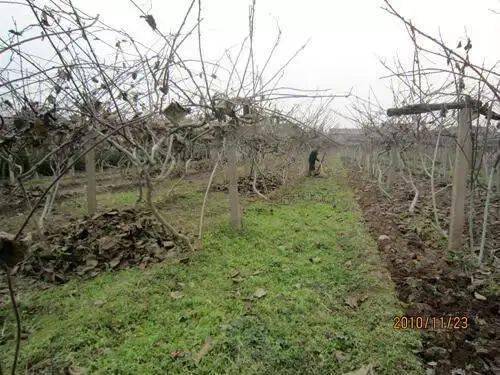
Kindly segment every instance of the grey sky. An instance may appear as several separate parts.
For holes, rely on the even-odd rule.
[[[283,32],[280,48],[268,75],[298,49],[305,41],[310,40],[307,47],[287,70],[281,85],[309,89],[330,88],[340,93],[347,91],[352,87],[357,95],[366,96],[371,86],[385,105],[390,104],[390,97],[387,87],[389,83],[378,78],[387,73],[378,61],[380,57],[390,60],[397,54],[405,61],[412,52],[411,44],[404,28],[399,21],[382,10],[383,1],[377,0],[328,1],[324,0],[293,1],[289,0],[259,0],[257,5],[255,50],[258,62],[263,63],[275,39],[278,24]],[[498,43],[500,32],[500,15],[493,14],[490,9],[500,9],[500,0],[478,0],[474,2],[462,0],[393,0],[392,4],[405,16],[412,19],[417,25],[433,34],[441,31],[445,41],[453,46],[467,33],[473,42],[472,57],[477,64],[483,61],[490,65],[500,60],[500,49]],[[207,59],[216,60],[221,56],[226,48],[233,47],[235,55],[239,44],[248,33],[248,0],[204,0],[202,4],[204,53]],[[126,0],[74,0],[79,7],[91,13],[99,13],[105,22],[115,27],[125,29],[145,43],[154,45],[155,37],[135,8]],[[137,0],[138,4],[146,10],[150,8],[161,30],[167,32],[176,31],[190,0],[149,1]],[[0,4],[0,24],[10,26],[12,16],[16,16],[18,23],[22,23],[24,11],[15,6]],[[196,43],[184,47],[184,55],[197,56]],[[340,100],[335,106],[339,110],[346,102]],[[191,19],[191,26],[195,20],[196,10]]]

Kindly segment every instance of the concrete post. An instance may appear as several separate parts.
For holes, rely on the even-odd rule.
[[[471,140],[471,111],[470,106],[460,110],[459,114],[457,138],[457,142],[455,154],[455,161],[453,175],[452,199],[448,245],[448,250],[456,250],[461,248],[463,244],[463,230],[465,222],[465,201],[467,185],[467,178],[470,172],[470,165],[472,149]],[[465,102],[469,102],[468,97]]]

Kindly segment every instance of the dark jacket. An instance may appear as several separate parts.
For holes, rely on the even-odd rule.
[[[309,163],[310,165],[314,165],[316,161],[320,161],[319,160],[317,156],[318,156],[318,152],[315,150],[314,150],[310,153],[309,158]]]

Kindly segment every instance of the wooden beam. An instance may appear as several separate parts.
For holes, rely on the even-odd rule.
[[[431,112],[444,110],[463,109],[467,107],[465,100],[460,102],[443,103],[439,103],[433,104],[425,103],[410,105],[398,108],[388,108],[387,113],[388,117],[407,115],[428,113]],[[481,114],[487,118],[489,114],[489,110],[488,106],[483,105],[480,101],[474,100],[470,100],[468,107],[473,110],[473,112]],[[500,114],[492,111],[491,114],[491,120],[500,120]]]
[[[471,109],[467,107],[460,110],[459,115],[457,141],[455,155],[455,161],[453,175],[452,198],[450,218],[450,223],[448,245],[448,250],[457,250],[461,248],[463,244],[463,232],[465,221],[465,203],[467,184],[467,178],[471,168],[470,164],[472,151],[471,136]]]

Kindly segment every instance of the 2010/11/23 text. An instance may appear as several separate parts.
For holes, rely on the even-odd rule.
[[[413,329],[433,330],[448,329],[456,330],[467,329],[469,325],[468,318],[467,316],[395,316],[393,320],[394,321],[393,328],[398,330]]]

